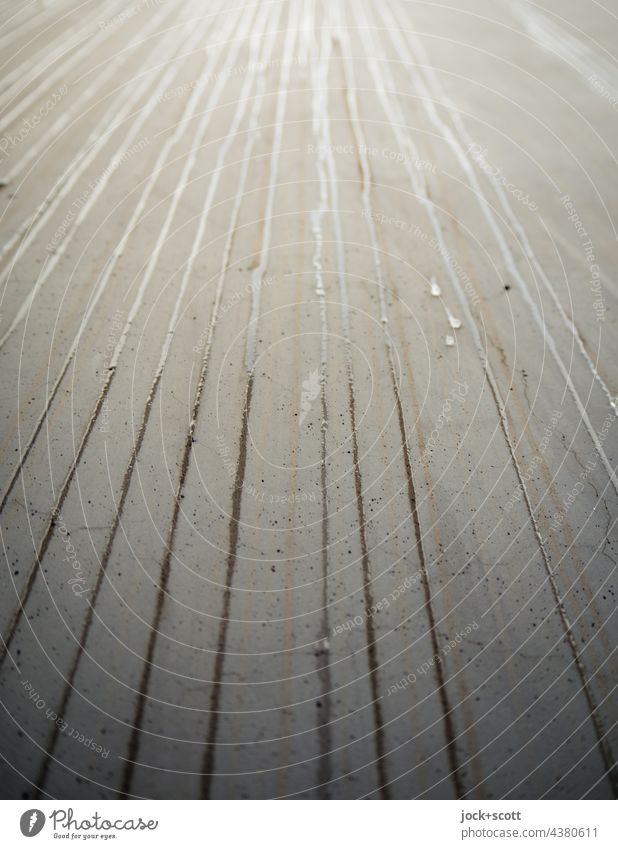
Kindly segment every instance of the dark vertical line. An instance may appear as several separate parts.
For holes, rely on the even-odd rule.
[[[232,502],[232,513],[229,525],[229,551],[227,559],[226,579],[218,638],[209,708],[210,714],[205,751],[203,761],[201,796],[206,799],[210,797],[214,766],[216,742],[219,720],[222,681],[231,603],[232,586],[237,558],[237,552],[243,491],[247,457],[248,427],[253,387],[253,374],[250,374],[247,385],[245,406],[244,406]]]
[[[58,712],[59,717],[64,717],[74,686],[75,679],[93,621],[95,609],[103,578],[106,573],[117,531],[124,508],[137,458],[142,446],[154,400],[160,381],[162,372],[158,372],[152,385],[145,407],[137,437],[127,467],[124,472],[120,496],[97,576],[84,625],[82,629],[77,648],[64,689]],[[59,725],[54,725],[38,777],[37,784],[40,793],[43,789],[60,732]]]
[[[114,376],[116,368],[111,368],[95,404],[77,452],[60,491],[57,501],[51,512],[43,537],[36,555],[35,561],[31,568],[19,603],[11,618],[8,629],[8,633],[0,647],[0,668],[3,664],[33,588],[38,570],[42,570],[42,562],[52,537],[57,518],[60,514],[73,479],[91,433]]]
[[[331,799],[329,785],[332,779],[331,754],[332,749],[331,716],[331,702],[332,682],[329,649],[321,645],[317,653],[318,663],[318,671],[321,687],[321,705],[318,711],[320,750],[320,758],[318,767],[319,791],[321,798]],[[322,427],[321,458],[321,476],[322,512],[321,532],[322,558],[322,628],[324,635],[329,635],[328,590],[329,565],[328,560],[328,512],[326,462],[326,431]],[[322,420],[328,422],[328,415],[324,382],[322,380]]]
[[[394,368],[390,343],[387,336],[385,340],[387,354],[398,412],[398,416],[407,481],[408,495],[421,567],[422,582],[433,650],[436,655],[439,650],[429,582],[425,562],[420,525],[416,503],[416,496],[408,450],[404,416]],[[435,664],[438,681],[438,692],[443,712],[445,733],[447,742],[447,755],[457,796],[459,799],[463,791],[457,760],[455,746],[455,737],[448,697],[446,692],[443,672],[439,664]],[[363,185],[367,184],[369,193],[374,182],[369,169],[366,174],[359,154],[356,160]],[[346,104],[348,120],[355,136],[354,120],[350,107],[351,90],[346,86]],[[367,622],[368,632],[373,630],[373,624],[369,616]],[[373,244],[373,250],[378,251],[377,244]]]
[[[139,749],[139,742],[147,694],[151,676],[152,664],[159,626],[163,612],[171,568],[171,560],[180,511],[180,504],[190,462],[194,433],[209,363],[208,353],[205,353],[192,410],[192,416],[184,446],[181,467],[164,559],[162,564],[155,610],[140,687],[134,718],[132,734],[129,742],[128,755],[121,786],[121,798],[129,795],[135,762]],[[250,388],[252,384],[251,378],[248,385],[248,398],[250,401]],[[246,444],[246,421],[244,423],[245,442]]]
[[[422,540],[422,536],[418,512],[416,492],[408,450],[404,416],[398,388],[394,375],[391,371],[396,402],[408,492],[408,498],[412,516],[417,548],[421,569],[421,583],[423,587],[425,607],[429,622],[429,626],[432,648],[434,656],[438,656],[440,652],[428,573]],[[445,734],[447,742],[447,751],[450,769],[456,792],[457,798],[462,798],[464,791],[463,783],[460,774],[455,743],[456,736],[452,718],[452,713],[446,689],[442,665],[438,663],[434,665],[438,682],[438,693],[442,708]]]
[[[198,392],[192,413],[192,419],[185,442],[178,485],[166,547],[160,575],[158,592],[148,645],[134,717],[133,725],[121,787],[121,796],[126,797],[129,793],[136,759],[139,749],[139,740],[151,674],[153,657],[168,586],[171,567],[171,561],[180,508],[181,497],[189,466],[197,411],[202,394]]]
[[[422,582],[424,590],[425,602],[434,654],[438,653],[437,634],[431,600],[431,592],[425,562],[420,525],[416,504],[416,497],[410,461],[407,450],[407,442],[403,412],[393,364],[388,336],[385,341],[397,407],[408,488],[408,494],[421,566]],[[442,670],[437,663],[438,690],[443,712],[449,764],[457,795],[461,797],[462,785],[458,768],[454,743],[455,735]],[[374,663],[373,673],[377,681],[377,661],[374,640],[374,630],[372,618],[367,616],[366,620],[370,654],[370,667]],[[358,464],[358,450],[356,440],[355,429],[353,429],[353,444],[355,456],[357,499],[359,506],[359,513],[363,510],[362,501],[362,489]],[[357,137],[354,119],[351,111],[350,100],[352,95],[347,80],[344,57],[341,51],[341,60],[344,66],[347,117],[353,133]],[[369,169],[366,173],[359,153],[357,157],[357,165],[362,183],[367,185],[368,197],[373,180]],[[362,526],[361,535],[361,544],[363,548],[363,566],[368,578],[369,573],[364,530]],[[382,738],[381,710],[376,715],[376,725],[380,732],[377,736],[379,744]],[[351,414],[354,419],[352,385],[350,381],[350,404]],[[377,252],[377,244],[372,247]]]
[[[191,418],[184,449],[178,486],[168,538],[166,552],[162,568],[160,583],[161,588],[157,602],[157,610],[155,616],[160,622],[164,601],[164,597],[169,579],[170,566],[182,494],[186,481],[194,435],[209,367],[211,347],[217,319],[219,299],[224,278],[229,265],[229,261],[234,241],[239,208],[237,205],[233,211],[224,252],[218,286],[209,327],[208,339],[204,350],[200,372],[193,403]],[[129,746],[129,756],[132,762],[137,757],[146,691],[149,685],[151,660],[147,658],[142,677],[143,686],[136,707],[134,727]],[[127,794],[131,784],[134,765],[127,763],[123,780],[122,793]],[[245,172],[239,184],[239,193],[244,186]],[[151,634],[153,653],[156,640],[156,632],[153,639]],[[161,599],[161,611],[158,610],[159,598]]]
[[[607,776],[612,788],[614,798],[618,798],[618,766],[614,761],[612,751],[604,732],[602,723],[598,715],[598,707],[587,680],[584,666],[578,652],[575,638],[562,601],[559,594],[558,588],[541,535],[540,535],[529,497],[511,441],[505,420],[506,413],[496,391],[488,363],[484,360],[484,368],[499,416],[500,423],[523,494],[525,503],[538,544],[556,606],[565,634],[566,641],[569,646],[581,685],[590,713],[590,717],[596,734],[599,751],[605,767]]]
[[[377,755],[377,768],[380,785],[380,795],[385,799],[391,799],[390,786],[386,770],[382,709],[380,701],[378,675],[379,664],[377,654],[375,631],[373,619],[369,614],[365,616],[368,658],[375,729],[375,740]],[[374,606],[371,588],[371,579],[367,544],[366,542],[364,508],[362,494],[362,478],[360,469],[353,390],[353,383],[349,379],[348,386],[352,436],[355,487],[362,558],[363,586],[365,601],[365,610],[370,611]]]
[[[527,509],[543,562],[565,634],[565,638],[569,646],[585,698],[587,702],[598,743],[599,750],[615,798],[618,798],[618,768],[604,730],[602,721],[598,714],[598,707],[587,680],[585,668],[577,649],[577,644],[563,604],[545,546],[541,536],[509,433],[505,409],[490,365],[486,356],[479,349],[479,354],[498,414],[501,428],[508,447],[511,459],[524,496]],[[394,40],[391,35],[391,40],[394,45]],[[456,144],[460,143],[455,139]]]
[[[349,403],[351,423],[355,485],[362,558],[363,581],[366,611],[372,609],[373,605],[369,562],[365,531],[364,508],[362,496],[362,478],[360,468],[356,427],[355,404],[353,392],[354,379],[349,338],[346,338]],[[368,657],[375,727],[375,739],[377,754],[377,767],[381,796],[388,800],[391,796],[386,770],[382,709],[378,696],[379,688],[377,671],[379,667],[375,642],[375,630],[372,617],[365,615]],[[353,118],[350,110],[349,91],[342,48],[341,44],[337,45],[343,70],[346,113],[348,122],[352,128],[353,135],[356,137]],[[365,179],[357,150],[357,165],[361,182]]]
[[[48,414],[50,408],[56,396],[63,378],[70,364],[72,357],[66,360],[46,401],[45,407],[29,439],[26,447],[10,479],[3,496],[0,500],[0,513],[3,511],[7,504],[12,490],[23,469],[41,430]]]

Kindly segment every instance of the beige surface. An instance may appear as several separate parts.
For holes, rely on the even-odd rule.
[[[283,1],[233,4],[192,0],[56,3],[2,6],[0,99],[0,243],[2,411],[0,422],[2,589],[0,596],[1,782],[6,797],[442,798],[613,797],[618,787],[612,768],[618,749],[616,558],[616,239],[618,69],[610,53],[618,30],[616,15],[595,3]]]

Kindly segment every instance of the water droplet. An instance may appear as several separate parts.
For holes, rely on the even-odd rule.
[[[461,326],[461,321],[457,318],[449,314],[449,322],[450,326],[454,329],[459,329]]]
[[[386,316],[382,316],[381,319],[381,321],[383,324],[387,324],[388,322],[388,318]]]
[[[455,342],[455,341],[454,337],[450,335],[446,335],[445,340],[445,341],[446,346],[454,346]]]
[[[431,290],[431,295],[438,298],[441,294],[441,290],[439,286],[436,281],[435,277],[432,276],[430,284]]]

